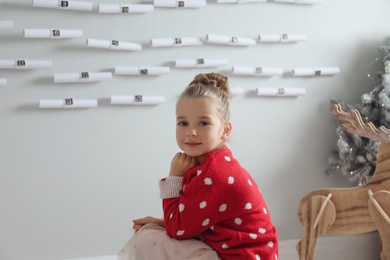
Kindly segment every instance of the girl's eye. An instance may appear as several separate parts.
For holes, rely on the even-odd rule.
[[[198,124],[201,126],[205,126],[209,125],[209,123],[204,121],[203,121]]]
[[[183,121],[182,122],[178,122],[178,124],[176,125],[181,126],[187,126],[188,125],[187,122]]]

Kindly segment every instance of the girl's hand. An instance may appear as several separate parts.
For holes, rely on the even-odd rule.
[[[197,159],[188,155],[184,153],[179,152],[174,156],[172,160],[171,165],[169,176],[172,176],[183,177],[188,170],[196,166],[197,164]]]
[[[149,216],[142,218],[133,220],[133,230],[134,228],[135,232],[138,232],[139,229],[146,224],[150,223],[154,223],[157,224],[162,227],[165,227],[164,221],[165,220],[156,218],[154,217]]]

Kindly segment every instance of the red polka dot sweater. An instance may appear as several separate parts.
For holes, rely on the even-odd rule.
[[[221,259],[226,260],[233,259],[278,260],[278,244],[277,233],[265,202],[254,180],[245,169],[241,167],[238,161],[234,159],[230,150],[225,146],[220,149],[210,152],[204,160],[204,164],[190,169],[184,177],[168,177],[160,181],[160,195],[163,200],[164,220],[167,233],[170,237],[180,240],[192,238],[197,236],[218,253]]]

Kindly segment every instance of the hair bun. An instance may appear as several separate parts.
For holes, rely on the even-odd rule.
[[[208,73],[206,74],[198,74],[189,85],[201,84],[219,88],[224,91],[229,92],[230,92],[230,90],[228,82],[228,77],[222,75],[217,73]]]
[[[218,112],[218,115],[223,122],[227,122],[230,117],[230,106],[231,94],[228,82],[228,77],[222,75],[217,73],[208,73],[206,74],[199,74],[196,76],[194,78],[181,94],[178,103],[181,99],[188,98],[196,99],[199,98],[206,98],[212,101]]]

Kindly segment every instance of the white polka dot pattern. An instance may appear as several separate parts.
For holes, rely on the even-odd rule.
[[[179,203],[179,211],[182,212],[184,211],[185,207],[185,205],[181,203],[180,205]]]
[[[204,201],[200,203],[199,206],[202,210],[203,209],[207,206],[207,202],[205,201]]]
[[[235,180],[234,181],[234,177],[230,176],[228,179],[228,184],[233,184]]]
[[[223,157],[225,158],[225,160],[230,162],[231,160],[232,159],[228,156]]]
[[[252,209],[252,204],[248,202],[247,204],[246,202],[245,209],[248,210]]]
[[[249,235],[252,239],[256,239],[257,238],[257,234],[250,233]]]
[[[219,211],[222,212],[226,211],[227,207],[227,204],[223,204],[219,207]]]
[[[212,183],[212,179],[210,178],[206,178],[205,177],[204,182],[206,185],[211,185]]]
[[[210,219],[205,219],[202,224],[202,226],[206,226],[210,223]]]
[[[273,248],[274,245],[272,241],[271,241],[270,242],[269,241],[267,245],[269,246],[267,247]]]
[[[222,247],[222,249],[226,249],[229,248],[227,244],[223,244]]]
[[[184,234],[184,230],[179,230],[177,233],[178,236],[180,236]]]
[[[199,176],[202,172],[202,170],[197,170],[197,176]]]
[[[256,260],[261,260],[260,256],[258,255],[254,256],[256,257]]]
[[[240,218],[235,218],[234,221],[237,225],[241,225],[242,223],[242,219]]]
[[[261,234],[265,234],[266,233],[266,229],[262,228],[259,228],[259,233]]]

